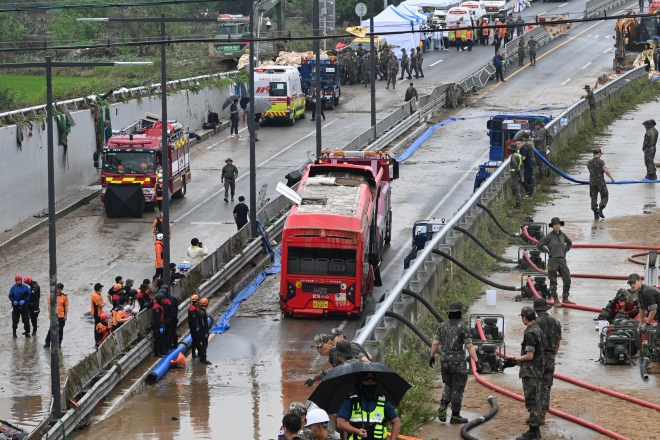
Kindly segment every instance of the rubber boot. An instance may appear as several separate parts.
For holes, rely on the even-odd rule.
[[[17,338],[17,336],[16,329],[13,329],[13,338]]]
[[[602,211],[603,208],[599,208],[597,212],[597,213],[599,217],[604,219],[605,217]]]
[[[34,326],[32,331],[32,335],[36,335],[37,331],[37,326]]]
[[[563,304],[567,304],[572,305],[576,304],[574,302],[570,301],[568,296],[563,296],[562,303]]]
[[[468,423],[469,420],[467,418],[460,416],[460,412],[459,414],[452,414],[450,421],[450,424],[463,424]]]
[[[543,410],[542,412],[542,416],[541,420],[540,425],[545,425],[545,421],[546,415],[548,411],[547,410]]]
[[[446,422],[447,414],[447,405],[443,403],[442,402],[440,406],[438,409],[438,419],[442,422]]]
[[[599,220],[600,217],[599,216],[598,210],[593,210],[594,215],[594,219],[597,220]]]
[[[556,307],[562,307],[562,303],[559,301],[558,296],[553,296],[553,300],[554,302],[553,306]]]
[[[192,357],[193,359],[197,358],[197,354],[195,350],[192,350]]]
[[[213,364],[205,358],[200,360],[200,363],[208,365],[209,365]]]
[[[518,440],[536,440],[540,438],[540,432],[537,433],[537,432],[533,430],[534,429],[530,427],[528,431],[524,433],[520,436],[515,439]]]

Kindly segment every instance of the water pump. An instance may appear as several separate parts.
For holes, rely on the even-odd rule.
[[[551,299],[551,295],[549,291],[548,287],[546,283],[547,277],[542,275],[538,275],[534,273],[523,273],[521,277],[521,297],[524,299],[534,299],[537,297],[533,294],[532,290],[528,284],[528,280],[531,279],[534,287],[537,293],[542,297],[547,299]]]
[[[534,222],[533,217],[528,216],[524,220],[520,226],[521,236],[525,241],[531,244],[536,244],[527,238],[523,232],[523,228],[527,227],[527,232],[530,237],[538,241],[547,234],[547,225],[544,223],[540,223]]]
[[[524,271],[528,271],[532,269],[528,262],[524,257],[524,252],[528,253],[531,261],[541,270],[545,270],[546,266],[546,254],[544,254],[535,247],[521,247],[518,251],[518,267]]]
[[[496,314],[480,314],[470,316],[470,326],[473,345],[475,346],[478,358],[481,362],[483,367],[482,374],[488,374],[499,373],[504,370],[502,356],[505,356],[506,350],[504,339],[504,316]],[[482,340],[477,327],[477,319],[481,322],[482,329],[486,340]]]
[[[613,364],[632,364],[632,357],[637,353],[638,349],[637,339],[638,333],[638,324],[635,320],[625,319],[616,319],[613,324],[602,329],[600,336],[600,342],[598,345],[600,349],[600,362],[606,365]]]

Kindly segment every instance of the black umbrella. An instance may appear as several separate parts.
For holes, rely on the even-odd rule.
[[[331,369],[308,399],[331,414],[336,414],[344,402],[350,395],[359,391],[359,384],[360,376],[369,372],[373,373],[378,383],[376,390],[376,395],[384,395],[390,404],[397,406],[411,385],[390,368],[382,363],[352,362]]]
[[[225,101],[222,106],[222,110],[224,111],[227,107],[231,105],[235,99],[239,99],[241,97],[238,95],[233,94],[235,95],[230,95]]]
[[[272,103],[269,100],[261,98],[255,98],[255,104],[254,113],[257,114],[265,113],[267,111],[272,107]],[[242,98],[240,101],[241,108],[248,111],[250,103],[250,98]]]
[[[144,209],[145,200],[141,184],[109,184],[104,197],[104,202],[106,213],[109,218],[142,218],[142,214]]]
[[[513,139],[517,141],[522,139],[522,136],[526,134],[528,137],[530,134],[530,130],[524,129],[518,130],[515,134]]]

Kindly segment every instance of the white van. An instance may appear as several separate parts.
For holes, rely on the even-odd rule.
[[[447,28],[466,27],[470,27],[473,23],[474,12],[471,8],[461,6],[459,7],[454,7],[449,10],[446,16],[445,23]]]
[[[268,100],[272,103],[272,107],[266,112],[262,114],[262,118],[288,121],[288,125],[294,125],[296,118],[305,118],[305,106],[306,102],[301,83],[300,73],[296,67],[288,66],[255,67],[255,97]]]
[[[476,22],[481,18],[486,15],[486,12],[484,4],[478,1],[474,1],[470,0],[471,1],[466,1],[461,4],[461,7],[469,8],[473,13],[473,17]]]
[[[445,23],[447,12],[446,10],[437,9],[433,12],[432,19],[431,17],[433,24],[437,25]]]

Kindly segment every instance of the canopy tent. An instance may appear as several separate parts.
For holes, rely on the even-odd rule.
[[[437,9],[448,9],[454,6],[459,6],[461,0],[407,0],[403,2],[398,6],[404,5],[408,7],[409,10],[411,6],[426,7],[433,7]]]
[[[388,44],[394,44],[409,51],[410,49],[418,47],[420,39],[420,34],[409,32],[412,30],[419,30],[426,20],[416,14],[405,14],[398,10],[394,6],[390,5],[374,18],[374,31],[377,36],[382,33],[395,32],[402,32],[397,34],[381,35],[387,40]],[[361,25],[366,27],[368,31],[370,27],[369,19],[361,21]]]
[[[407,16],[410,16],[415,17],[423,22],[427,22],[428,20],[427,16],[423,13],[421,12],[417,12],[417,8],[415,7],[410,8],[408,7],[403,3],[402,3],[395,7],[399,12]]]

